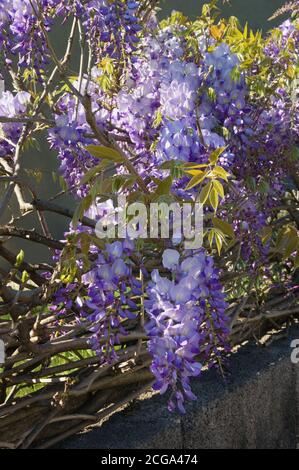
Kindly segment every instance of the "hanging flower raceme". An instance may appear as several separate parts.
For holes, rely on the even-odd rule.
[[[106,245],[106,249],[99,255],[95,268],[84,276],[82,280],[87,287],[86,299],[76,298],[81,308],[81,315],[84,319],[92,322],[92,336],[90,342],[92,347],[102,358],[104,362],[110,362],[118,358],[117,351],[114,347],[120,344],[120,335],[127,335],[127,331],[123,325],[124,320],[136,320],[137,316],[141,293],[141,282],[133,275],[132,268],[132,264],[129,258],[132,254],[134,250],[134,244],[129,241],[117,242]],[[133,300],[135,297],[137,301]]]
[[[13,122],[14,118],[21,118],[26,113],[30,100],[30,94],[24,91],[16,93],[15,95],[9,91],[3,93],[0,99],[0,116],[8,118],[12,120],[12,122],[3,123],[1,126],[0,141],[0,156],[6,158],[11,156],[21,134],[22,127],[22,123]]]
[[[124,2],[120,0],[115,0],[114,2],[108,3],[106,7],[102,7],[100,11],[103,16],[103,20],[105,24],[105,29],[100,32],[100,41],[107,44],[104,48],[104,53],[109,55],[109,57],[125,59],[126,55],[134,51],[139,40],[138,39],[137,34],[141,29],[141,28],[136,17],[136,13],[139,6],[139,2],[129,0]]]
[[[91,347],[99,356],[102,363],[112,362],[118,358],[116,346],[120,346],[120,337],[128,334],[125,324],[126,320],[136,320],[140,303],[140,298],[142,294],[142,283],[133,273],[133,266],[130,257],[134,251],[134,243],[129,240],[107,244],[105,249],[100,251],[94,246],[92,250],[97,257],[93,264],[93,268],[81,276],[81,282],[76,282],[60,287],[56,292],[51,310],[60,316],[73,309],[76,313],[78,322],[89,327],[90,335],[89,343]]]
[[[12,0],[7,2],[1,2],[0,9],[0,22],[2,19],[0,38],[0,42],[7,64],[11,66],[14,55],[18,57],[18,63],[20,67],[33,69],[41,81],[41,70],[43,70],[48,62],[49,54],[45,31],[48,31],[52,23],[53,9],[59,2],[59,0]],[[40,15],[43,11],[43,27],[41,27],[41,20]]]
[[[11,64],[14,56],[18,56],[18,65],[24,68],[34,69],[38,79],[42,82],[42,73],[46,68],[53,50],[49,45],[47,36],[55,20],[63,18],[65,22],[71,14],[77,17],[86,29],[85,33],[90,42],[90,46],[101,55],[101,60],[105,55],[116,59],[125,58],[136,49],[138,41],[138,33],[141,29],[136,14],[139,7],[139,1],[105,0],[77,0],[73,1],[67,0],[2,0],[0,6],[0,44],[7,63]]]
[[[81,198],[87,195],[88,188],[84,185],[80,185],[81,180],[86,172],[97,164],[98,160],[91,155],[86,149],[87,145],[95,144],[96,140],[92,136],[92,131],[86,120],[86,113],[82,104],[74,97],[70,94],[64,94],[57,104],[56,127],[50,128],[48,132],[48,138],[51,148],[57,150],[60,161],[60,170],[68,185],[72,190],[73,194]],[[103,93],[98,88],[96,81],[100,74],[99,70],[93,68],[89,84],[85,77],[81,82],[77,81],[72,85],[81,92],[85,91],[91,95],[91,110],[94,114],[95,120],[100,129],[104,128],[105,123],[109,120],[109,112],[103,106],[99,106],[99,102],[104,99]]]
[[[169,402],[169,408],[172,412],[176,406],[184,413],[184,398],[195,399],[190,387],[190,377],[195,377],[200,374],[203,366],[214,364],[221,360],[221,352],[229,350],[228,341],[229,328],[225,311],[227,307],[224,294],[212,258],[202,251],[186,257],[181,263],[178,251],[167,249],[163,255],[163,266],[171,273],[170,278],[161,276],[156,269],[152,274],[152,282],[148,289],[149,299],[146,303],[146,308],[150,321],[146,326],[146,330],[150,338],[149,343],[149,350],[154,359],[151,369],[156,378],[155,389],[164,394],[170,388],[171,394]]]
[[[285,49],[292,54],[292,51],[298,51],[299,41],[299,31],[298,22],[292,22],[289,18],[279,26],[276,31],[276,34],[272,34],[265,49],[265,53],[274,60],[275,63],[282,61],[281,54],[281,50]]]

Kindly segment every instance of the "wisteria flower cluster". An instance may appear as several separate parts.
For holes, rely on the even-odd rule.
[[[122,0],[110,2],[106,0],[73,1],[65,0],[2,0],[0,7],[0,42],[8,65],[12,64],[10,54],[18,56],[18,62],[21,67],[33,67],[42,81],[41,69],[45,69],[49,61],[50,52],[47,35],[53,25],[56,18],[66,18],[73,13],[87,28],[87,34],[92,41],[94,49],[101,48],[106,56],[118,58],[123,58],[135,49],[135,45],[138,41],[137,33],[141,28],[135,15],[139,5],[138,1],[123,2]]]
[[[107,366],[111,372],[131,346],[136,349],[131,361],[142,369],[142,361],[149,361],[153,387],[161,393],[170,392],[169,409],[185,411],[185,399],[194,399],[191,379],[200,375],[205,368],[216,366],[222,371],[233,334],[232,329],[248,299],[259,309],[272,287],[286,280],[288,286],[296,282],[299,265],[298,207],[299,87],[299,20],[296,14],[266,36],[239,26],[235,19],[218,19],[215,1],[204,6],[202,15],[194,22],[175,11],[168,19],[159,22],[157,0],[1,0],[0,5],[0,38],[1,78],[8,84],[0,99],[0,185],[5,185],[0,203],[0,218],[10,209],[13,196],[19,202],[20,214],[12,216],[0,236],[17,237],[47,246],[53,251],[51,261],[35,264],[2,249],[1,238],[0,255],[14,266],[10,275],[0,273],[0,297],[7,309],[7,290],[2,293],[2,285],[18,282],[22,295],[9,297],[9,307],[17,308],[13,321],[39,307],[51,312],[56,322],[48,338],[74,339],[97,355],[100,370]],[[141,202],[148,212],[151,203],[160,204],[158,214],[163,216],[166,204],[200,202],[203,207],[203,243],[201,248],[187,251],[180,237],[134,239],[126,234],[122,237],[97,238],[96,223],[106,218],[119,196],[126,196],[127,205]],[[40,140],[51,149],[64,183],[50,201],[43,201],[35,187],[24,176],[36,176],[38,171],[26,169],[26,152]],[[45,214],[48,210],[72,220],[62,242],[53,238]],[[18,227],[19,220],[28,213],[36,213],[42,233]],[[70,33],[63,53],[54,46],[53,31],[60,26]],[[67,194],[72,198],[73,209],[61,207],[58,200]],[[32,310],[26,297],[33,287]],[[238,338],[247,330],[243,317]],[[126,213],[126,222],[134,224],[134,216]],[[26,343],[25,350],[31,352],[36,350]],[[245,314],[250,317],[252,310],[248,307]],[[76,333],[68,333],[74,326]]]
[[[0,114],[9,118],[21,117],[25,115],[27,108],[30,102],[30,94],[25,91],[21,91],[14,95],[9,91],[5,91],[0,99]],[[14,147],[20,137],[22,126],[20,123],[12,122],[8,122],[3,124],[2,125],[2,132],[3,136],[0,141],[0,156],[7,157],[11,155]]]
[[[161,277],[158,270],[153,271],[152,280],[148,288],[149,299],[146,303],[146,308],[151,321],[145,326],[150,338],[149,345],[149,350],[153,357],[153,362],[151,369],[156,378],[154,388],[164,394],[170,387],[172,392],[169,404],[169,408],[172,412],[176,406],[184,413],[183,398],[195,399],[190,387],[189,378],[198,376],[203,368],[199,358],[203,357],[205,365],[215,363],[221,355],[221,350],[229,351],[229,346],[227,341],[228,333],[228,320],[225,314],[227,305],[213,260],[203,252],[188,256],[180,263],[180,255],[176,250],[167,249],[163,254],[163,266],[172,273],[172,281],[167,277]]]
[[[135,320],[138,312],[138,303],[132,299],[141,297],[142,291],[142,282],[132,273],[132,264],[129,257],[134,252],[134,244],[128,240],[123,243],[118,241],[106,245],[105,249],[97,256],[94,267],[82,276],[82,286],[72,282],[65,287],[60,287],[56,292],[51,310],[59,315],[64,315],[74,304],[76,308],[77,321],[83,325],[88,322],[91,334],[89,342],[91,347],[99,356],[102,363],[111,363],[117,360],[118,356],[115,347],[120,344],[119,336],[128,334],[123,321],[128,320]]]

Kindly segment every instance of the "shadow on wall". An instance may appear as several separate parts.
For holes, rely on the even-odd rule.
[[[237,16],[244,25],[248,21],[249,25],[254,29],[263,29],[264,32],[277,24],[282,20],[269,22],[268,19],[275,11],[286,2],[282,0],[231,0],[223,5],[220,0],[218,1],[224,16]],[[49,150],[45,139],[42,140],[39,151],[34,149],[24,155],[24,167],[25,167],[43,175],[40,183],[35,185],[40,198],[45,199],[50,197],[59,191],[59,186],[54,182],[53,173],[58,173],[58,164],[55,154]],[[209,0],[161,0],[161,8],[160,17],[164,17],[170,14],[173,9],[179,10],[191,17],[196,17],[201,11],[202,5]],[[47,219],[52,233],[55,238],[62,239],[64,231],[68,229],[68,221],[61,217],[50,214],[46,214]],[[42,259],[50,261],[51,257],[51,253],[45,248],[39,247],[27,242],[26,259],[31,262],[36,262]],[[64,45],[66,41],[67,32],[65,28],[60,27],[55,31],[54,38],[54,44],[57,51],[61,50],[62,44]],[[37,227],[35,217],[29,216],[21,224],[27,228]],[[11,243],[10,248],[16,253],[25,246],[22,241],[14,240]],[[71,198],[65,197],[57,200],[62,205],[69,207],[74,206],[74,202]],[[76,71],[79,65],[75,63],[71,65]],[[14,211],[17,215],[17,208],[14,204]]]

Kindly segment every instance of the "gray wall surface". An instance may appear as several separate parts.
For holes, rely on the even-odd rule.
[[[201,378],[194,380],[192,386],[194,393],[198,396],[198,400],[188,405],[186,415],[172,414],[167,411],[166,397],[157,395],[151,398],[144,396],[127,409],[114,415],[108,422],[87,432],[65,441],[61,447],[65,449],[221,449],[295,449],[299,441],[298,435],[299,399],[299,365],[292,364],[290,343],[294,339],[299,338],[299,326],[292,328],[289,336],[284,339],[279,339],[267,347],[258,347],[254,344],[246,346],[233,355],[228,365],[230,373],[225,382],[216,370],[205,371]]]
[[[254,29],[260,29],[267,30],[274,24],[278,22],[268,22],[268,18],[279,8],[287,2],[287,0],[231,0],[224,2],[219,0],[218,4],[224,16],[237,16],[244,25],[248,21],[249,25]],[[192,17],[196,17],[201,12],[201,8],[204,3],[208,3],[208,0],[162,0],[162,10],[161,15],[163,16],[168,14],[173,10],[179,10]]]

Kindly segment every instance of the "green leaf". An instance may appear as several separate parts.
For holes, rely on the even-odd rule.
[[[120,163],[124,161],[124,157],[116,150],[112,148],[104,146],[101,146],[91,145],[86,147],[86,149],[90,154],[96,158],[108,160],[116,163]]]
[[[203,171],[195,169],[187,169],[189,170],[185,170],[185,173],[189,174],[187,175],[196,176],[204,173]]]
[[[23,250],[20,250],[20,251],[16,257],[15,266],[17,268],[19,268],[21,264],[22,264],[24,260],[25,254]]]
[[[113,177],[112,184],[112,192],[115,193],[116,193],[122,189],[128,188],[134,184],[136,180],[136,177],[134,176],[128,175],[124,174],[126,175],[116,175]]]
[[[30,278],[28,273],[27,271],[23,271],[22,274],[21,280],[23,284],[26,284],[29,279]]]
[[[229,223],[225,221],[215,217],[211,219],[212,220],[214,227],[220,230],[225,235],[233,239],[235,236],[233,228]]]
[[[215,232],[215,238],[217,249],[219,256],[221,255],[221,252],[223,244],[223,240],[218,232]]]
[[[210,181],[202,190],[200,194],[199,199],[201,203],[201,204],[205,204],[207,200],[209,197],[212,186],[212,182]]]
[[[289,258],[291,254],[297,250],[299,246],[299,237],[296,229],[292,226],[286,226],[281,229],[278,235],[277,240],[276,249],[283,257],[285,259]]]
[[[211,190],[209,198],[209,200],[214,210],[216,211],[218,207],[219,203],[219,197],[218,193],[214,187]]]
[[[160,109],[158,109],[155,116],[154,120],[153,125],[154,128],[158,128],[162,122],[163,117]]]
[[[185,189],[186,190],[192,189],[194,187],[200,184],[206,177],[206,172],[200,171],[196,171],[196,173],[189,182]]]
[[[290,64],[287,69],[286,72],[287,76],[292,79],[294,79],[296,75],[296,71],[294,66]]]
[[[101,87],[103,91],[109,91],[111,85],[111,81],[109,77],[105,74],[102,74],[98,79],[99,86]]]
[[[287,245],[284,252],[284,259],[288,259],[292,253],[294,253],[298,247],[298,243],[299,241],[297,233],[296,235],[294,235],[293,234],[289,237]]]
[[[221,167],[220,166],[216,166],[213,170],[214,175],[215,175],[226,181],[228,181],[228,179],[230,175],[228,172]]]
[[[155,192],[155,196],[158,196],[167,195],[170,193],[173,180],[172,176],[168,176],[168,177],[161,181],[159,181],[157,188]]]
[[[105,57],[106,58],[102,59],[99,65],[99,68],[106,72],[110,75],[112,75],[114,71],[114,66],[113,61],[111,58]]]
[[[223,199],[225,196],[223,185],[218,181],[216,180],[213,181],[213,186],[217,192],[219,196]]]
[[[195,164],[187,163],[186,165],[186,162],[183,166],[185,167],[183,168],[190,169],[196,169],[205,168],[209,166],[206,164]]]

